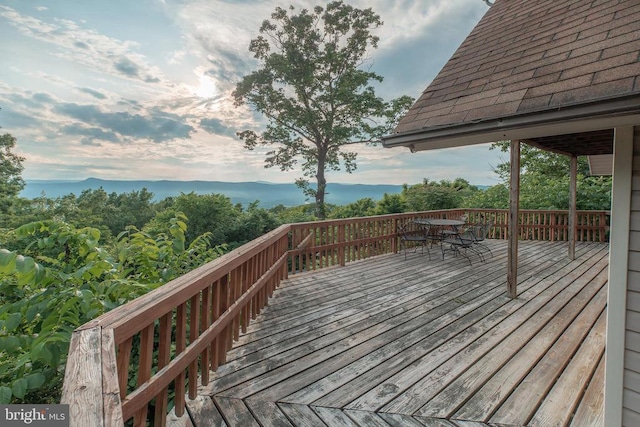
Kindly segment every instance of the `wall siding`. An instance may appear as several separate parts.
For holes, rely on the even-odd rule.
[[[640,127],[634,127],[634,141],[633,172],[631,202],[628,269],[627,284],[627,304],[625,344],[626,351],[625,356],[623,403],[623,426],[640,425],[640,332],[640,293]]]

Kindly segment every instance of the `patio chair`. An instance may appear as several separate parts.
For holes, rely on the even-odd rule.
[[[440,236],[440,240],[445,239],[449,236],[452,235],[459,234],[459,232],[458,228],[462,226],[451,226],[451,228],[449,229],[444,229],[444,228],[439,230]],[[465,223],[463,224],[467,224],[468,219],[468,215],[464,214],[459,217],[455,218],[451,218]]]
[[[400,249],[404,251],[404,258],[407,259],[407,245],[413,245],[416,252],[419,245],[421,248],[421,253],[424,254],[424,249],[426,246],[429,259],[431,261],[429,249],[427,245],[429,241],[429,225],[421,225],[410,223],[402,225],[398,225],[398,236],[400,240]]]
[[[484,244],[483,242],[488,235],[490,231],[494,224],[494,220],[490,220],[483,223],[479,223],[473,226],[472,231],[473,231],[474,241],[475,245],[481,250],[486,251],[490,253],[491,257],[493,257],[491,250],[488,245]]]
[[[468,227],[454,234],[455,233],[450,234],[443,239],[441,245],[442,257],[444,260],[445,250],[452,250],[456,256],[460,255],[467,259],[472,266],[471,259],[469,255],[469,252],[476,254],[483,263],[485,260],[483,254],[475,248],[475,238],[472,227]]]

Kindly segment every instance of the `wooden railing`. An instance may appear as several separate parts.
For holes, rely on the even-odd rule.
[[[121,426],[131,418],[135,427],[150,423],[159,426],[165,425],[168,412],[173,417],[185,417],[185,398],[196,399],[198,386],[209,383],[209,375],[225,362],[226,354],[239,335],[264,307],[275,288],[289,275],[329,267],[397,251],[396,227],[419,218],[458,218],[466,214],[469,222],[492,218],[495,222],[490,238],[506,238],[507,214],[505,210],[456,209],[283,225],[277,229],[165,285],[78,328],[72,336],[65,374],[62,402],[70,405],[71,426]],[[567,240],[567,213],[555,211],[521,211],[521,239]],[[608,229],[608,212],[578,212],[578,240],[606,241]]]
[[[519,231],[519,240],[567,241],[569,234],[569,211],[537,210],[520,210]],[[577,229],[576,241],[589,241],[604,242],[608,241],[610,215],[610,211],[586,211],[577,211],[576,225]],[[485,219],[494,219],[495,223],[490,235],[491,238],[506,239],[508,230],[508,210],[484,209],[466,209],[469,222],[481,222]]]

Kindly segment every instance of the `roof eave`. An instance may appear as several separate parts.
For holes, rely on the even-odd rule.
[[[545,111],[477,121],[423,129],[385,136],[382,140],[383,147],[390,148],[401,146],[409,148],[412,152],[494,142],[502,140],[523,140],[541,137],[607,129],[640,123],[640,93],[631,96]]]

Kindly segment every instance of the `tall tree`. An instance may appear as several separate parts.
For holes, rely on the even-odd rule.
[[[6,214],[14,199],[24,187],[25,183],[21,175],[23,168],[22,163],[25,159],[12,152],[16,145],[16,138],[7,133],[0,136],[0,213]]]
[[[265,167],[279,166],[282,171],[292,170],[300,160],[303,176],[295,182],[307,195],[315,198],[317,218],[325,218],[326,171],[343,168],[350,173],[356,169],[356,152],[344,149],[347,144],[376,142],[385,133],[389,132],[403,113],[409,108],[413,101],[411,97],[405,96],[386,102],[376,95],[371,82],[382,82],[382,77],[363,67],[367,62],[369,49],[377,47],[379,38],[370,32],[382,24],[381,18],[370,9],[357,9],[338,1],[331,1],[326,7],[316,6],[311,12],[303,8],[297,15],[292,5],[288,11],[280,7],[271,15],[272,21],[265,20],[259,30],[261,35],[251,41],[249,48],[262,67],[245,77],[238,83],[233,95],[237,106],[246,104],[266,116],[268,123],[262,134],[248,129],[237,133],[250,151],[260,145],[275,147],[266,154]],[[308,181],[314,177],[317,185],[314,189]]]
[[[526,209],[569,209],[569,157],[543,150],[527,144],[522,144],[521,151],[520,207]],[[579,156],[578,161],[578,182],[577,209],[610,210],[612,177],[589,176],[589,164],[586,156]],[[494,170],[500,177],[504,184],[508,184],[510,167],[508,159],[498,165]],[[501,141],[492,145],[491,149],[499,149],[504,152],[509,151],[509,141]]]

